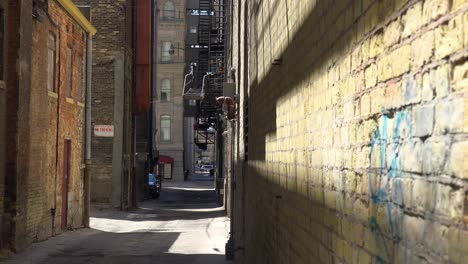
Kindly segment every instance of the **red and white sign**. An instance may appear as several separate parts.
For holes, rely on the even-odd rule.
[[[97,137],[113,137],[114,135],[114,126],[112,125],[95,125],[94,128],[94,135]]]

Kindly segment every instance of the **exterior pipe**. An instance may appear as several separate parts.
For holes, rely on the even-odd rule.
[[[85,227],[89,227],[90,207],[90,199],[91,177],[90,173],[91,159],[91,136],[92,127],[91,105],[92,95],[91,97],[92,87],[92,34],[88,35],[86,56],[87,56],[86,63],[87,61],[86,70],[86,102],[85,125],[85,154],[84,183],[84,199],[83,224]]]
[[[54,189],[54,206],[51,210],[52,223],[52,236],[56,235],[55,229],[56,227],[55,219],[56,221],[57,200],[57,196],[58,192],[57,188],[59,173],[59,146],[60,116],[60,89],[59,85],[61,82],[61,76],[59,73],[57,79],[57,84],[56,88],[57,94],[56,118],[56,122],[55,155],[55,166]],[[62,66],[61,61],[61,53],[57,51],[57,56],[56,61],[58,61],[58,65],[55,65],[59,72]],[[55,39],[58,40],[58,47],[60,51],[61,45],[60,38],[61,36],[59,31],[57,38]]]
[[[230,157],[230,177],[231,179],[229,187],[230,195],[230,229],[229,238],[226,244],[226,248],[225,253],[226,260],[234,260],[235,256],[235,249],[234,226],[234,205],[235,179],[234,175],[235,171],[234,166],[235,158],[234,160],[235,136],[235,129],[234,131],[235,124],[235,120],[231,120],[231,139],[230,146],[231,144]]]

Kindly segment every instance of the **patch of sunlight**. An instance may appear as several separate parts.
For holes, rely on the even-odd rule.
[[[195,188],[187,187],[183,187],[167,186],[169,187],[163,186],[163,189],[177,190],[192,191],[210,191],[215,189],[213,188]]]

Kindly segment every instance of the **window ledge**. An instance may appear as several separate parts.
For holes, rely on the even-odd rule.
[[[74,104],[74,102],[73,98],[71,98],[67,97],[66,100],[67,103]]]
[[[84,108],[85,107],[84,103],[80,102],[77,102],[77,105],[80,107]]]
[[[48,91],[48,96],[56,99],[58,98],[58,94],[54,92],[50,91]]]
[[[0,80],[0,89],[6,89],[6,85],[4,81]]]

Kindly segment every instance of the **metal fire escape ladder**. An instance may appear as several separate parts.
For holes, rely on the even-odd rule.
[[[208,80],[207,90],[205,92],[205,99],[201,103],[201,112],[206,116],[216,116],[217,111],[216,98],[223,95],[223,85],[225,81],[225,46],[226,40],[227,18],[227,6],[226,4],[227,0],[210,0],[210,8],[211,12],[209,17],[210,21],[208,52],[208,71],[213,74]]]
[[[185,75],[184,80],[184,86],[183,88],[182,95],[185,100],[203,100],[204,96],[204,80],[205,76],[203,79],[202,88],[194,87],[195,81],[194,70],[194,66],[192,63],[191,68],[191,69],[189,73]]]
[[[227,0],[199,0],[199,19],[198,44],[203,47],[207,48],[200,49],[198,61],[198,75],[196,79],[201,81],[201,90],[196,90],[190,82],[191,77],[189,73],[186,77],[186,85],[184,85],[184,99],[195,99],[200,101],[197,116],[197,121],[195,129],[195,143],[202,149],[206,149],[206,144],[215,144],[215,141],[209,140],[211,134],[207,132],[209,127],[216,129],[218,128],[220,110],[217,106],[216,98],[223,95],[223,86],[226,76],[225,71],[226,65],[225,53],[227,25]],[[191,96],[191,90],[197,92],[198,96]]]
[[[209,71],[208,68],[209,53],[207,49],[203,47],[208,47],[209,43],[210,36],[210,28],[211,6],[211,0],[199,0],[199,10],[198,15],[199,13],[198,37],[198,44],[202,47],[199,52],[198,69],[198,73],[197,80],[201,80],[204,74]]]

